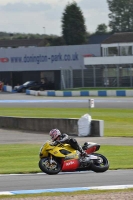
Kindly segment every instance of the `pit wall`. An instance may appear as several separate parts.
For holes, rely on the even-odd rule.
[[[109,97],[113,96],[122,97],[122,96],[133,97],[133,90],[103,90],[99,91],[101,90],[95,91],[96,90],[92,91],[94,90],[86,91],[38,91],[30,90],[26,90],[26,95],[41,96],[52,96],[69,97],[76,96],[74,97],[83,96],[109,96]]]
[[[12,117],[8,117],[0,116],[0,128],[6,129],[21,130],[32,131],[36,132],[49,133],[50,130],[54,128],[58,128],[62,133],[66,133],[69,135],[79,136],[78,135],[78,119],[76,118],[63,119],[57,118],[28,118]],[[91,123],[91,128],[90,135],[88,136],[95,137],[100,137],[104,136],[104,121],[102,120],[92,120]]]

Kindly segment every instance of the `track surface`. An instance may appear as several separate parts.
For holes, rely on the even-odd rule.
[[[21,94],[11,94],[7,93],[7,94],[0,93],[0,107],[61,107],[61,108],[65,107],[74,108],[72,107],[83,108],[88,108],[88,100],[92,98],[93,99],[94,99],[96,109],[97,108],[133,108],[133,98],[131,97],[110,97],[112,98],[106,97],[54,97],[36,96],[32,96],[19,93]]]
[[[79,173],[80,172],[74,173],[61,173],[57,175],[36,174],[26,175],[8,175],[0,176],[0,191],[25,190],[47,189],[58,188],[62,188],[83,187],[101,186],[120,185],[126,185],[133,184],[133,170],[120,170],[110,171],[110,170],[104,173],[85,172]]]

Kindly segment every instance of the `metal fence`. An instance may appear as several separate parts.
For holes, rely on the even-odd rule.
[[[61,74],[61,88],[64,89],[72,88],[91,87],[116,87],[114,88],[121,87],[128,87],[132,88],[133,86],[133,65],[114,65],[102,66],[98,65],[100,66],[87,66],[86,68],[82,68],[78,70],[73,70],[72,68],[68,69],[62,69]]]

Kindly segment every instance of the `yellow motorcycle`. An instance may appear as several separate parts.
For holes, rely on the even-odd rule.
[[[86,171],[91,170],[95,172],[103,172],[107,171],[109,167],[109,163],[107,158],[101,154],[95,153],[94,152],[99,150],[100,149],[100,145],[96,143],[93,143],[85,142],[82,148],[86,151],[87,155],[85,158],[82,158],[79,151],[75,150],[68,144],[64,144],[60,143],[55,146],[55,144],[54,143],[50,141],[46,141],[41,148],[39,154],[40,159],[39,162],[39,167],[41,170],[43,172],[50,175],[57,174],[60,172],[65,172],[82,171]]]

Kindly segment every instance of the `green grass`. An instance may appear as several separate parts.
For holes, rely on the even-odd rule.
[[[115,109],[109,108],[111,109],[101,108],[93,108],[92,110],[91,108],[91,113],[92,119],[97,119],[104,120],[104,136],[109,137],[133,137],[133,109]],[[27,117],[56,118],[79,118],[83,115],[89,112],[88,108],[0,108],[0,116],[10,116]]]
[[[1,145],[0,148],[0,174],[13,173],[27,173],[40,172],[40,170],[38,166],[39,156],[40,145],[36,144],[11,144],[7,145]],[[108,158],[110,165],[110,169],[132,169],[133,167],[133,146],[116,146],[102,145],[100,150],[98,152],[102,154]]]
[[[35,172],[39,171],[38,165],[39,155],[40,145],[32,144],[16,144],[12,145],[8,144],[10,145],[0,145],[0,161],[1,159],[0,166],[0,174],[7,173],[24,173]]]

